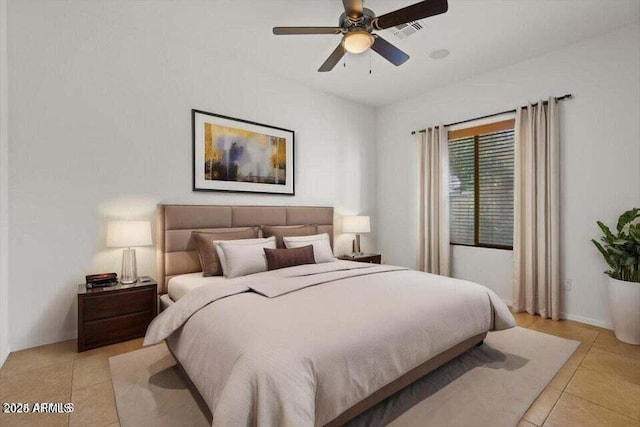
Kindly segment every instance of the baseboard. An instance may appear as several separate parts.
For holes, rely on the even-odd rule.
[[[612,330],[613,328],[611,322],[608,322],[594,319],[565,313],[561,313],[560,316],[561,319],[569,320],[589,325],[595,326],[606,329]],[[512,302],[505,299],[501,299],[505,302],[510,309],[512,306]]]
[[[18,351],[31,348],[55,343],[69,340],[77,338],[77,329],[72,331],[67,331],[56,337],[52,339],[36,340],[23,340],[15,342],[11,345],[12,351]]]
[[[7,347],[1,350],[0,355],[0,368],[3,366],[11,351],[10,347],[7,344]]]
[[[593,319],[585,317],[579,316],[564,313],[559,316],[563,319],[574,321],[606,329],[612,329],[612,324],[609,322]]]

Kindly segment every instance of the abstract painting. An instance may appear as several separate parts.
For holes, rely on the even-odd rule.
[[[198,110],[192,110],[193,138],[193,191],[220,191],[253,192],[294,195],[294,166],[293,162],[294,132],[290,130],[223,116]]]

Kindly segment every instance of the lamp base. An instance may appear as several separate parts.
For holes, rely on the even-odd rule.
[[[358,234],[355,235],[355,240],[353,250],[354,254],[358,255],[362,255],[360,241],[360,235]]]
[[[131,248],[123,250],[122,267],[122,271],[121,275],[120,282],[124,284],[132,284],[137,282],[137,267],[135,249],[129,249]]]

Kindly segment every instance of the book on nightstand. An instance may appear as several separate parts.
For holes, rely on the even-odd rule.
[[[100,274],[86,275],[86,287],[89,289],[96,287],[104,287],[113,286],[118,284],[118,279],[116,273],[104,273]]]

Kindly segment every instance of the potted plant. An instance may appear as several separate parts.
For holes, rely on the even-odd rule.
[[[618,220],[616,234],[612,233],[609,227],[598,220],[597,224],[604,234],[601,238],[602,244],[594,239],[591,240],[602,254],[610,268],[606,273],[610,277],[608,287],[609,303],[615,335],[621,341],[636,345],[640,344],[640,221],[640,208],[634,208],[623,213]]]

